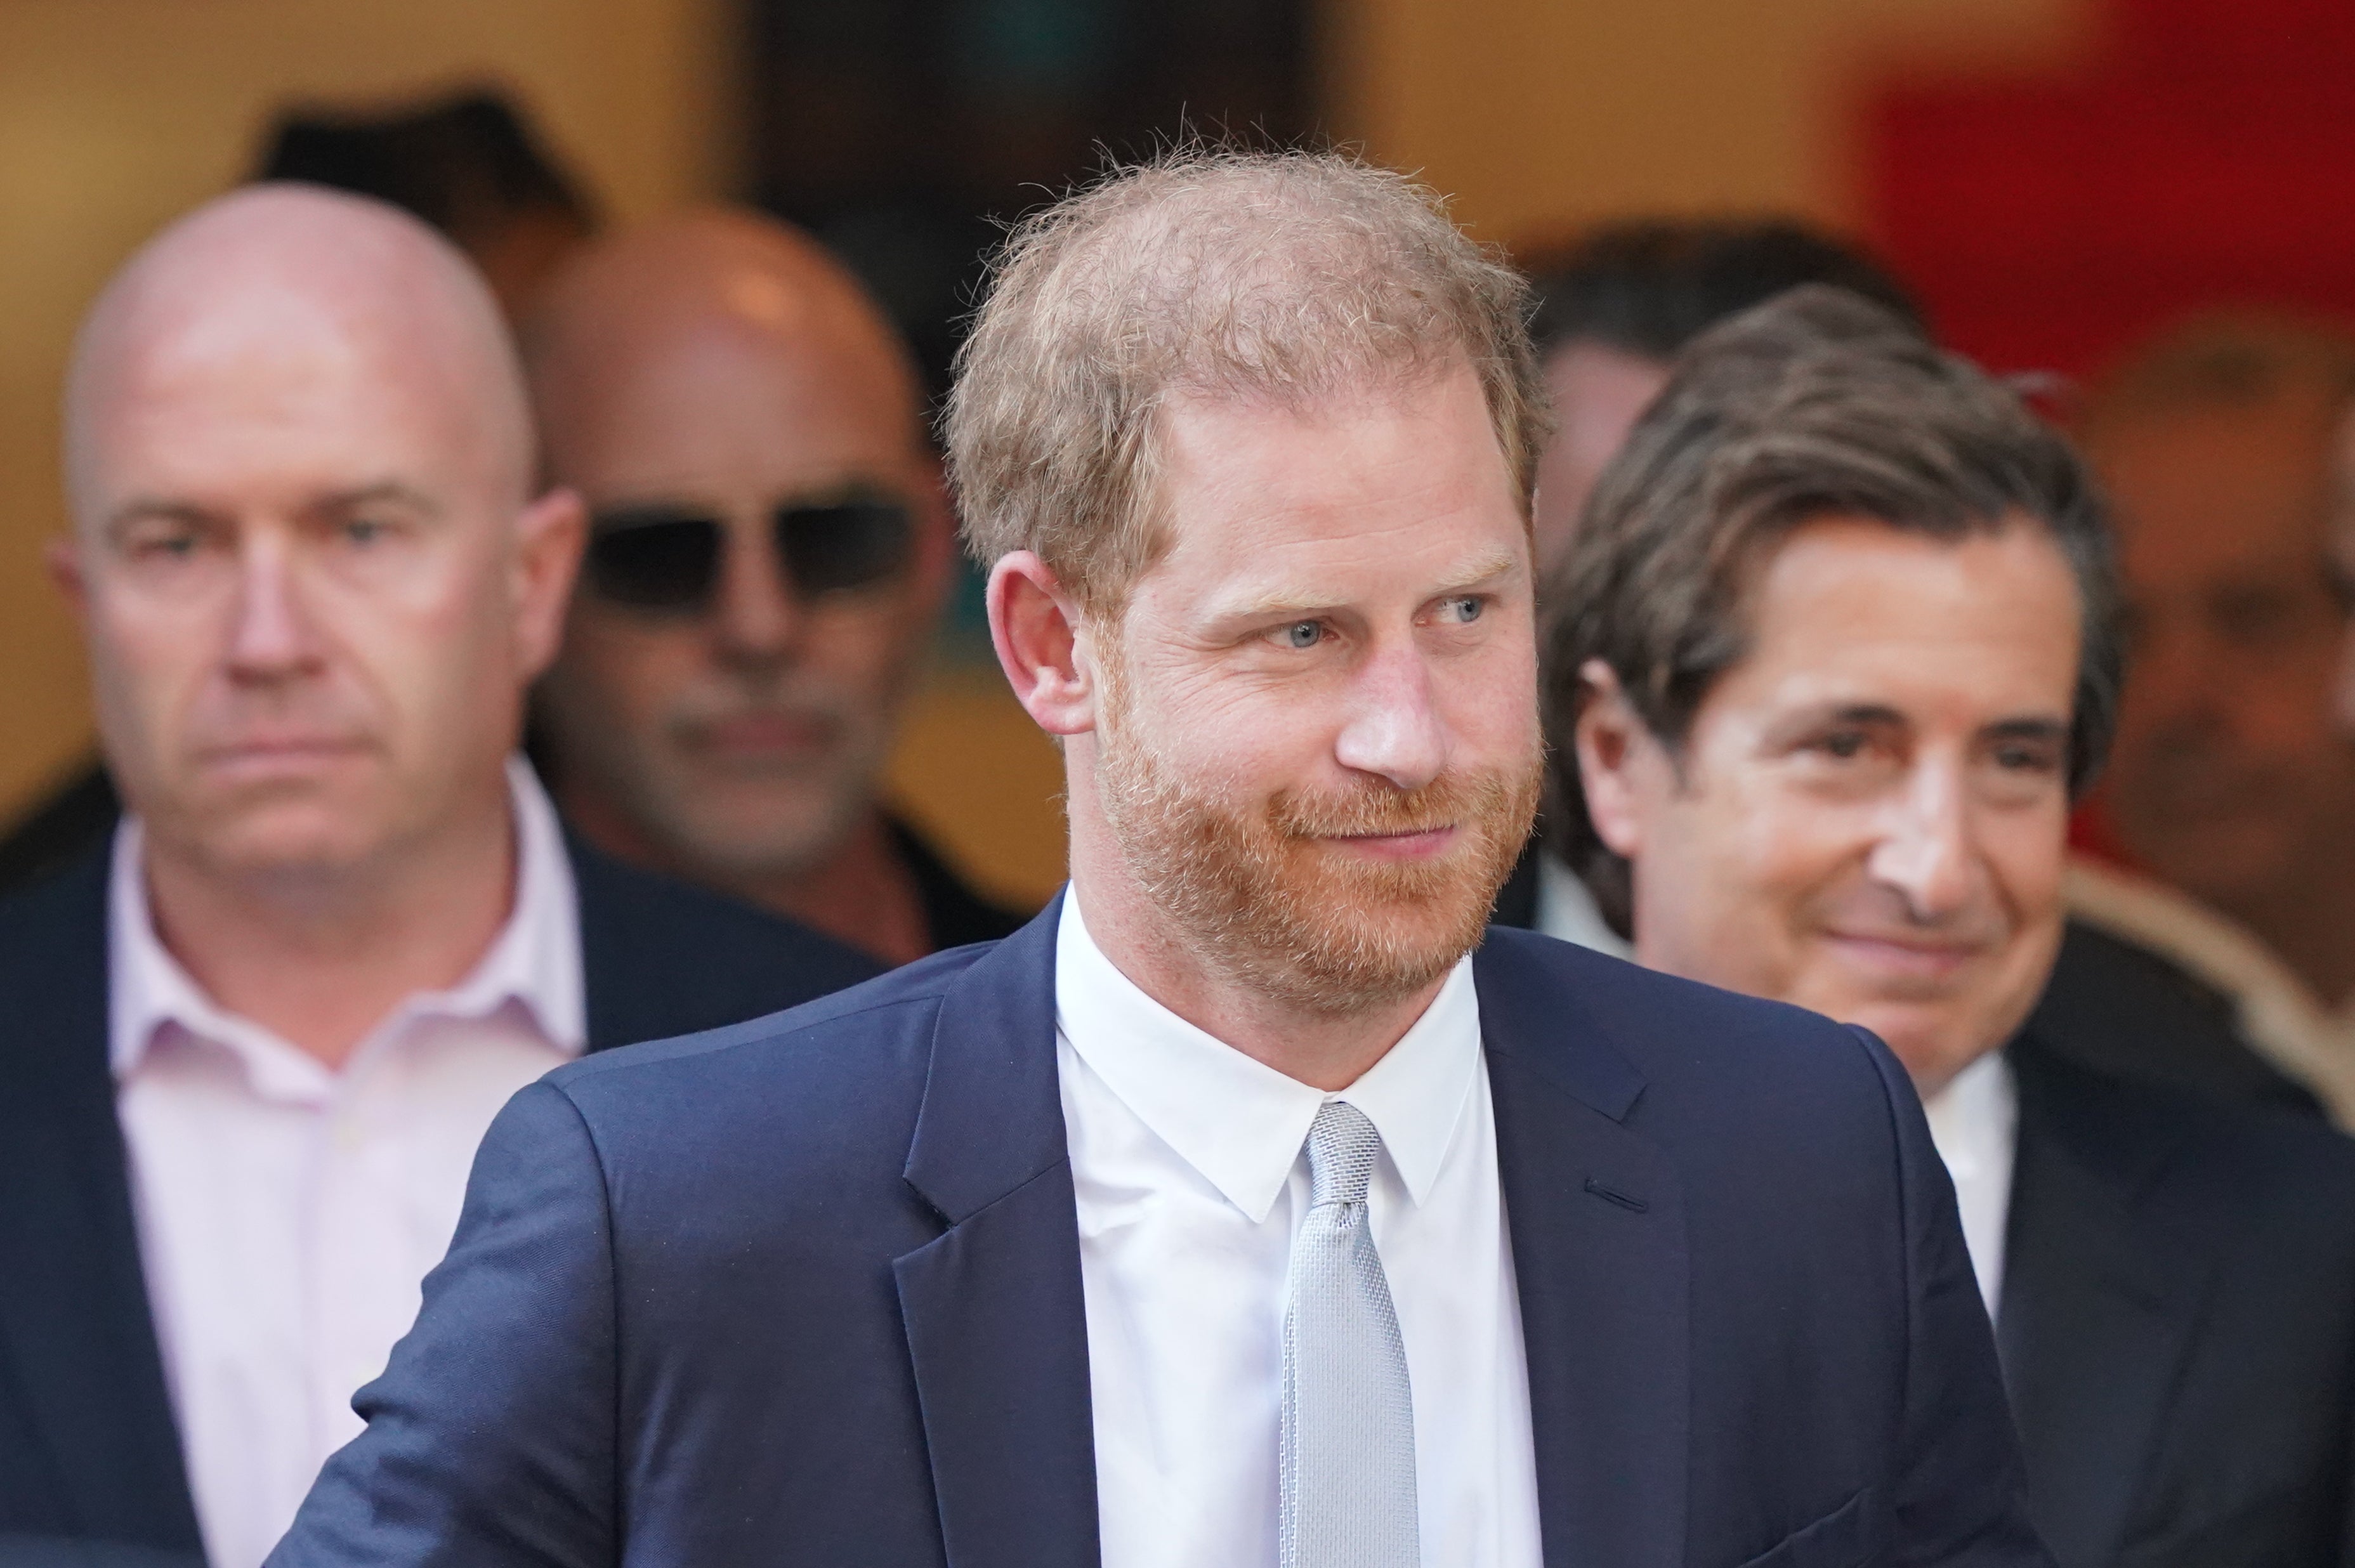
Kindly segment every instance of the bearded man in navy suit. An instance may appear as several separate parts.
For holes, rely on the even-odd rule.
[[[1180,1565],[1655,1565],[2040,1564],[1993,1349],[1945,1177],[1902,1067],[1870,1034],[1483,923],[1529,828],[1540,774],[1529,515],[1545,417],[1517,282],[1404,178],[1337,156],[1178,154],[1056,204],[1015,232],[963,358],[946,423],[952,465],[1002,666],[1067,763],[1072,876],[1064,896],[1013,938],[935,956],[826,1003],[565,1068],[516,1097],[485,1142],[458,1237],[388,1371],[356,1400],[368,1429],[332,1462],[272,1563]]]

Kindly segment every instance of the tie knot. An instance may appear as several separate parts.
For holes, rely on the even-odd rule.
[[[1367,1115],[1345,1101],[1329,1101],[1320,1108],[1308,1133],[1307,1147],[1311,1178],[1311,1208],[1333,1203],[1359,1204],[1366,1200],[1373,1166],[1381,1147],[1380,1136]]]

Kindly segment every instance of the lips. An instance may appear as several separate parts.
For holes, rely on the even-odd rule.
[[[203,748],[197,753],[199,765],[219,768],[254,768],[292,767],[347,759],[367,750],[363,742],[350,738],[314,736],[273,736]]]
[[[1937,981],[1950,978],[1987,951],[1987,944],[1966,942],[1935,942],[1870,933],[1835,932],[1827,933],[1827,939],[1854,964],[1912,981]]]
[[[1327,841],[1386,859],[1418,859],[1433,858],[1446,851],[1459,837],[1459,830],[1453,823],[1432,827],[1368,833],[1326,835]]]
[[[696,750],[720,759],[750,759],[806,755],[822,752],[834,741],[838,727],[829,720],[815,716],[783,713],[764,713],[743,715],[696,724],[687,731],[687,741]]]

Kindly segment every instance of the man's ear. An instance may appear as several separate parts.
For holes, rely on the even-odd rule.
[[[1638,858],[1642,845],[1646,799],[1656,791],[1667,761],[1659,743],[1628,699],[1613,669],[1601,659],[1589,659],[1580,669],[1581,703],[1573,738],[1586,811],[1598,837],[1610,850],[1631,862]]]
[[[575,491],[559,485],[527,504],[517,520],[516,552],[511,564],[512,596],[518,658],[526,681],[538,678],[559,652],[574,581],[585,549],[587,524],[585,505]]]
[[[44,562],[50,579],[78,613],[86,613],[88,601],[88,582],[79,539],[72,535],[59,535],[48,540],[44,552]]]
[[[1082,648],[1082,616],[1051,571],[1039,555],[1026,550],[1008,553],[992,567],[986,595],[993,645],[1018,699],[1044,731],[1058,737],[1084,733],[1095,729],[1098,681]]]

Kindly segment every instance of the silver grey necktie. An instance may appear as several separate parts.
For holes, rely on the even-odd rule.
[[[1417,1568],[1420,1560],[1413,1417],[1408,1371],[1392,1300],[1369,1225],[1367,1194],[1381,1138],[1369,1118],[1344,1101],[1322,1106],[1307,1136],[1312,1205],[1294,1243],[1284,1349],[1284,1381],[1281,1424],[1281,1559],[1284,1568]]]

